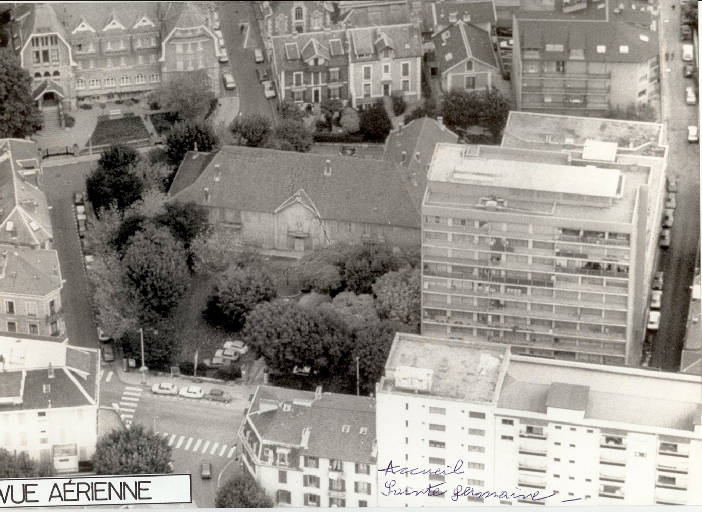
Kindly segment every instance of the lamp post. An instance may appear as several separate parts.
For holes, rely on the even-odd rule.
[[[156,429],[156,422],[158,418],[158,416],[154,416],[153,421],[153,428],[154,432],[158,431]]]
[[[142,384],[146,384],[146,374],[147,368],[145,364],[144,349],[144,343],[143,328],[139,329],[140,334],[141,354],[141,358],[142,364],[140,370],[142,374]]]

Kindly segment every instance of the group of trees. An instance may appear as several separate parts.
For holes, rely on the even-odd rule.
[[[510,108],[510,100],[494,87],[491,89],[471,92],[452,90],[445,94],[439,107],[433,99],[427,98],[422,106],[416,108],[405,116],[405,124],[422,117],[430,117],[435,118],[442,115],[445,124],[451,129],[460,133],[471,126],[478,125],[483,126],[489,130],[495,141],[499,138],[506,123]]]
[[[115,429],[98,440],[93,461],[95,473],[99,475],[163,474],[172,472],[171,462],[172,454],[172,449],[168,444],[168,439],[157,435],[152,431],[146,429],[140,424],[134,424],[128,429]]]
[[[23,138],[31,135],[42,127],[43,118],[32,97],[33,84],[32,79],[27,71],[20,66],[19,58],[13,53],[11,48],[1,48],[0,53],[0,110],[0,138]]]
[[[279,125],[273,127],[269,119],[263,115],[255,114],[246,117],[240,116],[231,123],[230,130],[237,138],[239,145],[245,145],[251,147],[262,147],[287,151],[308,152],[313,144],[312,134],[308,131],[301,119],[294,115],[292,110],[285,110],[289,113],[287,118],[283,118]],[[299,108],[292,106],[300,113]]]
[[[0,448],[0,478],[26,478],[47,477],[53,475],[53,466],[49,463],[39,463],[28,456],[26,452],[10,452],[4,448]]]

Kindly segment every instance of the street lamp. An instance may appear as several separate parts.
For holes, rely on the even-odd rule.
[[[153,428],[154,432],[158,431],[156,429],[156,421],[158,418],[158,416],[154,416],[153,421]]]
[[[144,343],[143,328],[138,329],[140,333],[141,349],[141,358],[142,364],[140,370],[142,373],[142,384],[146,384],[146,372],[148,369],[145,364],[144,349]]]

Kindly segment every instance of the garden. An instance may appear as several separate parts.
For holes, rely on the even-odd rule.
[[[141,117],[126,112],[123,117],[117,118],[113,118],[108,115],[98,117],[97,125],[90,139],[90,143],[95,147],[124,143],[132,143],[149,140],[149,133]]]

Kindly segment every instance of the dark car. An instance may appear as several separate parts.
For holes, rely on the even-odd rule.
[[[102,348],[102,357],[104,362],[109,363],[114,361],[115,359],[114,352],[111,345],[109,344],[105,344]]]
[[[694,66],[687,64],[689,65],[684,65],[683,69],[684,75],[685,78],[689,78],[693,77],[694,70]]]
[[[211,479],[212,470],[212,466],[210,461],[208,460],[203,460],[201,463],[201,478],[204,479]]]
[[[267,72],[265,68],[258,67],[257,70],[258,77],[260,82],[266,81],[268,78]]]
[[[204,397],[206,400],[215,401],[226,403],[228,403],[232,400],[232,396],[220,389],[211,389]]]
[[[685,24],[681,25],[681,41],[687,41],[692,39],[692,30],[690,26]]]

